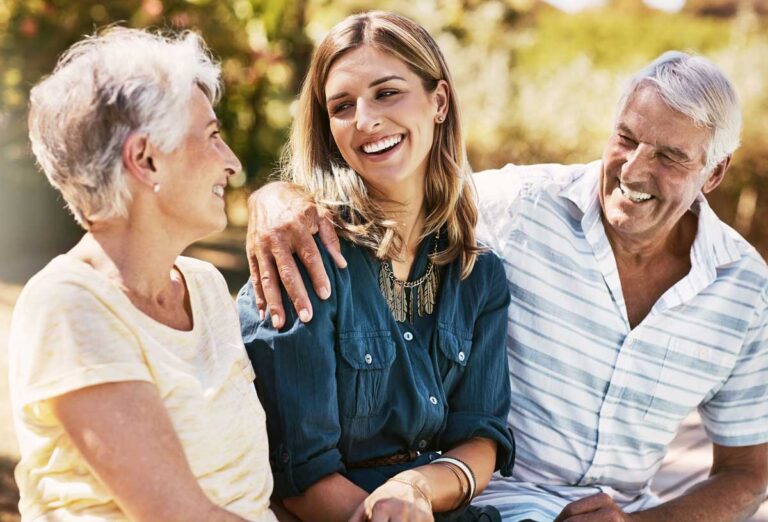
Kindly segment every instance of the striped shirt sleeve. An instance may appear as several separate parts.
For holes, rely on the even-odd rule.
[[[754,320],[747,332],[746,338],[731,375],[713,397],[699,408],[706,430],[715,443],[725,446],[741,446],[759,444],[768,442],[768,285],[760,295],[761,300],[755,312]]]

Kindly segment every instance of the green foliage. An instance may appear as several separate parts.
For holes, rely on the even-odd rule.
[[[232,222],[242,223],[245,189],[260,184],[274,171],[291,122],[291,108],[307,68],[313,47],[336,22],[351,13],[375,8],[398,11],[423,24],[437,39],[450,65],[461,103],[470,159],[475,169],[497,167],[507,162],[578,162],[596,159],[609,132],[613,110],[623,84],[631,73],[667,49],[691,50],[709,56],[733,78],[742,99],[745,116],[743,143],[724,186],[710,198],[718,211],[764,251],[768,253],[768,233],[755,224],[766,220],[768,159],[768,23],[747,9],[730,18],[704,18],[691,11],[673,15],[650,10],[634,0],[614,0],[607,8],[568,15],[532,0],[167,0],[0,0],[0,182],[30,189],[41,185],[43,177],[33,172],[24,123],[28,89],[53,67],[57,56],[70,45],[95,29],[115,22],[134,27],[188,28],[200,32],[222,64],[226,95],[216,110],[223,122],[224,135],[244,164],[245,176],[236,177],[230,197],[241,203],[228,205]],[[21,198],[5,195],[0,210],[9,200],[23,214]],[[53,221],[68,220],[58,215]]]
[[[226,96],[218,110],[227,136],[239,154],[249,176],[264,177],[272,170],[290,119],[288,108],[295,90],[295,68],[305,69],[312,46],[302,32],[304,11],[303,2],[284,2],[277,0],[236,0],[227,2],[167,0],[81,1],[34,0],[30,1],[5,1],[0,19],[0,80],[0,115],[9,120],[23,123],[28,87],[52,70],[58,55],[71,44],[100,27],[116,23],[132,27],[189,28],[202,33],[212,50],[222,61]],[[6,144],[3,156],[6,161],[28,156],[19,153],[26,145],[26,132],[22,124],[0,136],[0,142]]]
[[[535,39],[519,50],[517,64],[524,70],[548,69],[570,62],[581,55],[587,56],[596,67],[610,69],[645,60],[670,49],[693,50],[707,55],[725,44],[731,31],[729,20],[698,18],[682,14],[672,14],[648,10],[639,10],[630,16],[626,11],[606,8],[567,16],[553,10],[545,10],[535,21]]]

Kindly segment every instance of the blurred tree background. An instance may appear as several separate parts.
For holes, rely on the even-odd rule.
[[[97,28],[116,22],[131,27],[187,28],[200,32],[222,64],[226,95],[217,110],[223,122],[225,137],[243,162],[244,174],[232,178],[226,205],[233,230],[244,225],[246,195],[273,174],[291,119],[293,104],[315,43],[346,14],[374,8],[399,11],[424,25],[438,40],[452,69],[463,109],[471,163],[476,170],[500,166],[505,163],[586,162],[598,158],[609,132],[616,99],[630,74],[666,49],[679,49],[702,53],[718,63],[736,83],[745,116],[743,139],[726,182],[709,199],[719,214],[768,256],[768,229],[758,224],[766,221],[768,182],[768,0],[688,0],[680,12],[672,13],[650,8],[638,0],[595,0],[596,7],[570,14],[536,0],[113,0],[0,0],[0,278],[22,281],[81,235],[58,197],[35,167],[29,149],[25,122],[28,90],[40,77],[51,71],[60,52]],[[576,5],[562,0],[556,3],[567,8]]]
[[[26,118],[28,89],[52,69],[58,56],[70,45],[100,27],[116,23],[132,27],[191,29],[200,32],[222,64],[226,95],[217,109],[226,138],[242,161],[245,172],[231,179],[226,201],[231,228],[189,253],[213,262],[228,276],[233,289],[244,280],[243,232],[246,196],[273,174],[292,118],[294,101],[314,47],[330,27],[350,13],[376,8],[399,11],[425,26],[437,38],[453,72],[464,115],[471,163],[476,170],[500,166],[506,163],[587,162],[598,158],[609,133],[615,104],[629,75],[665,50],[678,49],[703,53],[721,66],[736,84],[744,114],[743,141],[724,184],[708,197],[716,212],[768,257],[768,214],[768,43],[768,0],[645,0],[664,9],[683,7],[675,13],[651,8],[640,0],[503,0],[65,0],[0,0],[0,351],[4,351],[10,312],[20,283],[78,240],[82,233],[64,209],[64,204],[34,165],[27,139]],[[4,362],[0,352],[0,521],[18,521],[17,495],[11,474],[17,456],[7,404]]]

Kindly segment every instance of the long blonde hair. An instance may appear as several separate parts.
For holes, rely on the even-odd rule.
[[[353,243],[370,249],[382,260],[396,258],[404,243],[396,222],[388,218],[359,175],[346,164],[331,134],[329,118],[326,108],[325,86],[332,64],[342,56],[364,45],[398,58],[419,76],[426,91],[433,92],[441,79],[447,83],[449,92],[446,120],[437,126],[428,159],[425,183],[425,221],[421,239],[444,229],[448,246],[430,257],[434,264],[445,265],[460,257],[462,279],[469,275],[480,251],[476,244],[475,229],[478,216],[461,127],[457,99],[446,62],[437,44],[425,29],[407,18],[390,12],[375,11],[350,16],[335,26],[315,50],[308,73],[303,84],[289,142],[283,162],[283,177],[307,189],[317,202],[329,208],[341,236]]]

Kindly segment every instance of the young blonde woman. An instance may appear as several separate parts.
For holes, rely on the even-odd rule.
[[[79,42],[63,55],[53,73],[32,90],[29,123],[33,151],[43,170],[87,233],[72,250],[54,259],[25,286],[14,311],[9,348],[11,396],[22,459],[15,472],[21,494],[20,511],[24,520],[276,521],[270,507],[272,478],[269,467],[264,413],[252,385],[254,375],[241,340],[237,315],[222,275],[207,263],[179,256],[190,243],[227,225],[223,195],[228,176],[240,170],[240,163],[221,137],[212,105],[220,93],[219,70],[199,37],[192,33],[164,36],[143,31],[115,28]]]
[[[290,143],[286,174],[329,210],[342,236],[341,250],[348,267],[340,270],[324,249],[320,249],[330,277],[329,300],[313,299],[314,318],[308,323],[305,311],[261,318],[251,284],[245,285],[238,298],[243,338],[259,378],[257,385],[266,410],[276,494],[301,520],[432,520],[434,511],[441,520],[497,520],[494,508],[467,507],[472,497],[485,487],[495,469],[509,475],[513,458],[513,442],[505,421],[510,399],[504,339],[509,298],[501,260],[477,246],[474,234],[477,214],[467,170],[456,97],[444,58],[430,34],[412,21],[391,13],[373,12],[349,17],[332,29],[316,50],[302,90]]]

